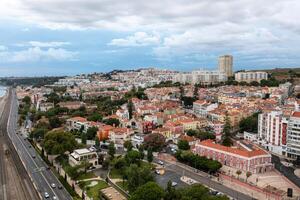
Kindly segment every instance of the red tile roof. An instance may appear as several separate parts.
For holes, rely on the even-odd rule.
[[[237,148],[228,147],[218,144],[215,143],[211,140],[205,140],[200,142],[196,145],[200,145],[222,151],[246,157],[252,157],[262,155],[267,155],[269,154],[265,151],[259,148],[255,149],[251,151],[249,151]]]
[[[300,117],[300,112],[296,111],[291,115],[294,117]]]

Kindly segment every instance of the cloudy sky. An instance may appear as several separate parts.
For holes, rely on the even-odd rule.
[[[224,54],[232,54],[234,58],[234,69],[250,69],[300,66],[300,0],[294,0],[161,0],[153,0],[149,1],[133,0],[128,1],[116,0],[1,0],[0,13],[0,76],[27,76],[69,74],[74,74],[98,71],[109,71],[113,69],[128,69],[149,66],[172,69],[189,70],[200,68],[216,69],[218,56]]]

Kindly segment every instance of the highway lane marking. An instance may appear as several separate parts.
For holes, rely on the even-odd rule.
[[[30,158],[33,162],[36,167],[37,169],[38,167],[38,166],[35,162],[31,156],[30,152],[26,149],[25,145],[24,145],[19,137],[17,137],[19,141],[24,148],[27,153],[28,154]],[[45,181],[48,185],[51,190],[56,197],[57,195],[51,186],[51,185],[48,181],[43,174],[42,172],[41,174]],[[12,105],[14,104],[11,104],[9,116],[7,126],[7,130],[8,134],[10,132],[9,127],[10,122],[10,118],[12,110]]]
[[[50,173],[49,180],[50,178],[53,182],[57,182],[58,184],[62,184],[61,183],[58,179],[53,173],[52,171],[48,173]],[[65,199],[69,199],[71,200],[72,198],[66,189],[63,186],[63,189],[64,193],[61,193],[62,195]],[[37,159],[40,159],[40,162],[44,165],[45,165],[44,161],[38,156],[37,155]],[[42,171],[41,174],[44,178],[46,181],[49,187],[49,185],[50,185],[48,181],[45,177]],[[12,135],[16,137],[19,138],[17,139],[21,141],[20,136],[21,138],[21,136],[14,134]],[[11,106],[9,118],[11,117],[11,115],[13,104],[11,104]],[[25,143],[21,142],[22,146],[24,146],[24,144]],[[54,192],[53,192],[56,197],[58,195]],[[28,154],[28,151],[26,147],[25,148]],[[35,163],[36,159],[34,162],[37,167],[36,161]],[[49,188],[53,191],[52,187]],[[31,160],[33,160],[31,156],[30,155]],[[34,149],[35,153],[37,152]],[[7,125],[9,125],[9,121]],[[46,172],[48,171],[43,171]],[[17,104],[16,105],[17,107]]]

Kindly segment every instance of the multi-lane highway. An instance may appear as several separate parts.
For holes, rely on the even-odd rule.
[[[7,132],[22,161],[22,162],[26,169],[41,198],[45,199],[50,199],[71,200],[72,198],[69,194],[64,187],[58,189],[58,186],[62,186],[57,178],[50,169],[49,170],[47,165],[38,154],[23,134],[17,134],[18,126],[17,127],[18,111],[18,105],[16,95],[13,89],[8,101],[11,103],[6,108],[5,114],[8,114]],[[46,192],[50,195],[48,198],[44,197]],[[55,183],[55,187],[51,186]]]
[[[9,116],[9,108],[11,104],[10,99],[11,93],[10,91],[6,96],[1,98],[0,105],[0,111],[1,115],[0,124],[0,171],[1,175],[0,182],[0,200],[20,199],[25,200],[36,200],[40,199],[29,176],[24,167],[11,141],[8,136],[7,131],[7,124]]]

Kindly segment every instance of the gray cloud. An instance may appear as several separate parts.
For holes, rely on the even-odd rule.
[[[123,31],[131,32],[125,38],[116,38],[110,42],[110,45],[119,46],[141,46],[154,45],[153,52],[158,58],[163,59],[167,56],[187,55],[191,54],[208,55],[226,53],[231,53],[244,57],[253,57],[257,54],[263,54],[267,51],[269,58],[288,53],[294,58],[300,42],[300,0],[192,0],[188,1],[182,0],[155,0],[147,1],[133,0],[129,1],[109,0],[42,0],[16,0],[12,3],[8,0],[3,0],[5,5],[0,8],[1,18],[11,18],[23,20],[53,29],[99,29]],[[153,36],[153,31],[158,34]],[[142,31],[143,35],[139,35]]]

